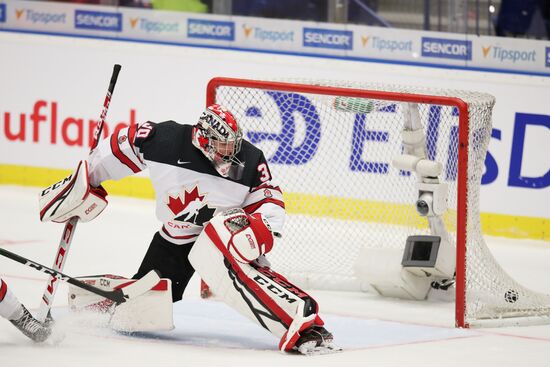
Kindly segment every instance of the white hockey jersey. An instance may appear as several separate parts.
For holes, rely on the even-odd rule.
[[[244,140],[237,158],[245,164],[242,176],[238,179],[225,178],[218,174],[210,161],[192,143],[192,126],[179,124],[172,120],[160,123],[148,122],[117,131],[110,138],[102,140],[90,157],[90,181],[92,186],[96,186],[109,179],[117,180],[148,168],[156,197],[156,216],[163,224],[159,232],[166,240],[179,245],[193,243],[205,225],[216,213],[233,208],[242,208],[248,213],[262,213],[269,223],[273,231],[281,233],[285,218],[284,202],[280,188],[273,183],[267,162],[261,150]]]

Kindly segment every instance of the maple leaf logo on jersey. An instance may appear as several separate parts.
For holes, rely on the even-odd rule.
[[[193,223],[197,225],[202,225],[211,219],[215,211],[215,209],[209,207],[204,199],[206,195],[200,195],[197,185],[190,192],[184,189],[182,193],[174,197],[168,194],[168,201],[167,206],[175,216],[174,220]]]

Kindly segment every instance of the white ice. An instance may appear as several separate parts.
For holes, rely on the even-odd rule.
[[[454,304],[444,299],[432,302],[395,301],[364,293],[311,291],[319,303],[328,328],[335,334],[335,341],[345,349],[344,353],[310,357],[284,354],[276,350],[277,340],[265,331],[242,317],[219,301],[200,300],[198,279],[194,276],[182,301],[174,305],[174,331],[126,336],[98,326],[98,321],[69,313],[67,307],[67,286],[62,283],[57,292],[53,312],[57,325],[53,340],[39,346],[27,339],[6,320],[0,319],[0,367],[51,366],[163,366],[235,366],[239,365],[284,366],[466,366],[550,366],[550,325],[485,329],[455,329],[453,315]],[[142,258],[153,234],[160,227],[154,216],[153,201],[111,197],[108,209],[95,221],[78,225],[64,272],[72,276],[112,273],[127,276],[132,276]],[[51,267],[63,226],[59,224],[40,222],[38,218],[38,189],[0,185],[0,246]],[[550,242],[487,238],[489,246],[502,266],[518,281],[535,290],[550,294]],[[0,274],[21,301],[33,311],[37,309],[45,284],[45,275],[5,258],[0,258]]]

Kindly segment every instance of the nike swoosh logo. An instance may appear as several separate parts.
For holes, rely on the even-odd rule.
[[[192,162],[187,161],[183,161],[179,159],[177,162],[177,164],[181,164],[180,165],[191,163]]]

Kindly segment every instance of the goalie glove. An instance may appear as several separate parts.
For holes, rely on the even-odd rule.
[[[64,179],[43,190],[40,194],[39,200],[40,214],[40,220],[44,222],[51,221],[62,223],[73,217],[77,217],[83,222],[87,222],[95,218],[104,210],[108,203],[106,199],[107,193],[102,186],[96,187],[91,187],[89,183],[88,166],[88,162],[84,160],[80,161],[76,171]]]
[[[230,237],[226,241],[230,253],[239,263],[247,264],[257,259],[271,250],[273,245],[273,237],[268,222],[260,213],[250,214],[245,213],[243,209],[231,209],[221,214],[224,218],[223,222],[226,229],[225,235]]]

